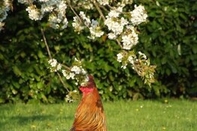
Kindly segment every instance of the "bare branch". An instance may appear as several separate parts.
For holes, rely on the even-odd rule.
[[[47,51],[48,54],[50,59],[52,59],[52,58],[49,47],[47,43],[47,42],[43,29],[41,29],[41,32],[43,37],[44,43],[46,47]]]

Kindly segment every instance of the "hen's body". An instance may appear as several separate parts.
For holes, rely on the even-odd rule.
[[[105,117],[104,115],[102,103],[97,89],[92,76],[89,76],[89,81],[86,86],[80,87],[80,91],[81,90],[83,94],[82,99],[78,107],[75,115],[75,119],[73,125],[73,126],[70,131],[107,131],[106,126]]]

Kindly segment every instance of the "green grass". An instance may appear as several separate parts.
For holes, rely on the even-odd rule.
[[[105,113],[106,113],[107,121],[108,131],[197,131],[197,103],[195,102],[183,100],[169,100],[168,104],[161,101],[130,101],[126,102],[122,101],[112,102],[108,102],[104,103]],[[74,117],[74,113],[78,103],[74,103],[70,104],[66,103],[64,104],[52,104],[48,105],[40,104],[15,104],[17,105],[10,104],[4,105],[0,105],[0,131],[68,131],[72,124]]]

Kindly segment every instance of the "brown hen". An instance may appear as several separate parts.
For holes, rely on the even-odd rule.
[[[95,84],[94,79],[90,74],[89,76],[89,80],[85,86],[80,86],[80,89],[82,92],[83,93],[81,101],[76,111],[75,115],[75,119],[72,128],[69,130],[72,131],[107,131],[106,127],[106,123],[103,106],[97,89]]]

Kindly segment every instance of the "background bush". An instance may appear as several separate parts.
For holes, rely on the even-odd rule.
[[[197,95],[197,82],[195,81],[197,76],[197,15],[197,2],[193,0],[186,1],[178,0],[166,1],[168,0],[161,0],[154,2],[149,0],[143,3],[147,5],[147,9],[149,13],[149,21],[146,25],[141,28],[142,32],[140,39],[143,44],[139,44],[140,48],[143,48],[148,55],[151,59],[153,63],[157,65],[157,73],[158,79],[169,91],[168,95],[174,96],[178,96]]]
[[[0,95],[0,103],[15,102],[35,102],[54,103],[64,100],[68,93],[66,89],[73,90],[78,88],[73,81],[68,81],[64,80],[66,86],[62,85],[56,73],[51,73],[47,62],[49,58],[43,40],[40,29],[43,28],[53,57],[59,61],[67,65],[71,65],[74,58],[83,59],[84,68],[88,70],[89,73],[94,75],[97,84],[100,92],[104,100],[130,99],[155,98],[170,96],[182,97],[195,96],[197,92],[197,82],[195,81],[197,76],[197,1],[188,0],[190,1],[174,0],[170,1],[166,0],[160,0],[156,1],[150,0],[140,0],[134,2],[144,5],[147,9],[149,22],[139,27],[140,37],[140,43],[135,47],[136,51],[143,51],[150,59],[152,64],[157,65],[156,74],[157,82],[150,87],[144,84],[140,77],[130,68],[124,70],[120,68],[122,66],[116,60],[116,55],[120,49],[118,45],[114,42],[108,41],[104,35],[100,40],[92,42],[87,39],[86,36],[73,32],[71,25],[66,29],[61,31],[54,30],[48,27],[44,20],[37,22],[29,20],[27,13],[22,5],[14,3],[14,11],[10,13],[6,20],[6,25],[4,30],[0,32],[0,79],[0,86],[1,90]],[[68,16],[71,21],[73,17]]]

